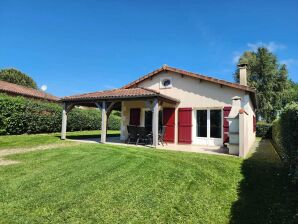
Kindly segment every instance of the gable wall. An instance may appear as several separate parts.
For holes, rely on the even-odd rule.
[[[144,81],[137,86],[144,87],[154,89],[160,91],[161,93],[180,100],[179,107],[222,107],[227,105],[231,105],[232,101],[232,97],[236,96],[244,97],[245,92],[243,91],[223,86],[222,87],[218,84],[213,83],[206,81],[201,82],[197,79],[190,77],[185,76],[183,77],[179,74],[175,74],[171,72],[163,72],[150,79]],[[172,81],[173,87],[169,89],[160,89],[160,79],[164,77],[171,77]]]

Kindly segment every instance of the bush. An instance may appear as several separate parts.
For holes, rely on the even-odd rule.
[[[282,151],[287,163],[289,164],[289,171],[292,176],[294,181],[298,183],[298,103],[293,102],[293,103],[287,105],[281,114],[279,119],[273,123],[273,127],[272,138],[278,150]]]
[[[280,156],[283,160],[287,160],[287,156],[285,152],[284,151],[281,140],[281,123],[279,118],[272,123],[272,140],[277,151]]]
[[[119,130],[121,125],[121,117],[119,116],[119,112],[117,111],[113,111],[109,117],[108,124],[108,129],[111,130]]]
[[[261,121],[262,122],[258,122],[256,126],[256,136],[258,137],[267,138],[271,138],[271,127],[272,125],[268,123]]]
[[[22,134],[59,132],[61,128],[62,109],[61,105],[55,103],[43,102],[20,97],[14,97],[4,94],[0,94],[0,134]],[[95,109],[83,109],[75,108],[68,114],[67,131],[94,130],[101,130],[101,115],[99,110]],[[114,130],[120,130],[120,118],[114,113],[110,115],[108,126]]]

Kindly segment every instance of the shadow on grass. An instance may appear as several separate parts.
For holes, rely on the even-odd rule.
[[[68,134],[67,139],[88,139],[88,138],[92,139],[99,138],[100,140],[101,134],[79,134],[77,135],[69,135]],[[107,138],[112,137],[120,137],[120,134],[107,134]],[[55,137],[59,138],[62,136],[58,135],[55,135]]]
[[[247,223],[251,224],[256,223],[260,224],[273,223],[283,224],[298,223],[297,205],[298,201],[298,192],[289,183],[289,179],[286,171],[275,152],[274,149],[269,140],[262,140],[251,157],[245,160],[244,161],[241,168],[244,178],[241,182],[238,191],[238,200],[233,205],[231,209],[231,219],[230,223]]]

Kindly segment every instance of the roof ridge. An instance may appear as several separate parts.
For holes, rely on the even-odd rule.
[[[256,89],[255,88],[243,85],[242,85],[239,83],[227,81],[223,79],[213,78],[215,77],[204,75],[205,74],[196,73],[185,70],[184,70],[177,68],[169,66],[166,66],[166,70],[176,70],[180,72],[186,72],[196,76],[200,76],[198,77],[202,76],[206,78],[208,78],[222,82],[228,83],[229,84],[233,84],[244,87],[252,89]]]
[[[255,92],[255,89],[251,87],[242,85],[238,83],[235,83],[227,81],[222,79],[214,78],[210,76],[205,75],[184,70],[169,66],[165,64],[166,65],[164,65],[158,69],[154,70],[154,71],[142,76],[136,80],[133,81],[122,87],[120,88],[130,88],[130,87],[143,81],[150,77],[151,77],[161,72],[162,71],[170,71],[186,75],[196,78],[202,79],[210,82],[220,83],[218,84],[226,85],[232,88],[236,88],[248,91]]]

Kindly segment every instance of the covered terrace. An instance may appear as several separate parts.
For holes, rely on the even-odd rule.
[[[152,112],[152,137],[153,147],[158,147],[158,136],[159,114],[159,106],[164,103],[171,104],[174,108],[179,102],[179,100],[170,97],[162,94],[157,91],[150,89],[136,87],[138,88],[131,88],[125,89],[123,88],[89,93],[76,95],[65,97],[60,100],[63,104],[62,120],[61,137],[62,141],[66,139],[67,122],[67,115],[75,106],[79,106],[96,107],[100,109],[102,114],[101,127],[101,134],[100,143],[106,143],[107,139],[107,124],[109,116],[112,110],[122,111],[122,102],[130,101],[133,102],[137,102],[141,101],[146,103],[150,108]]]

